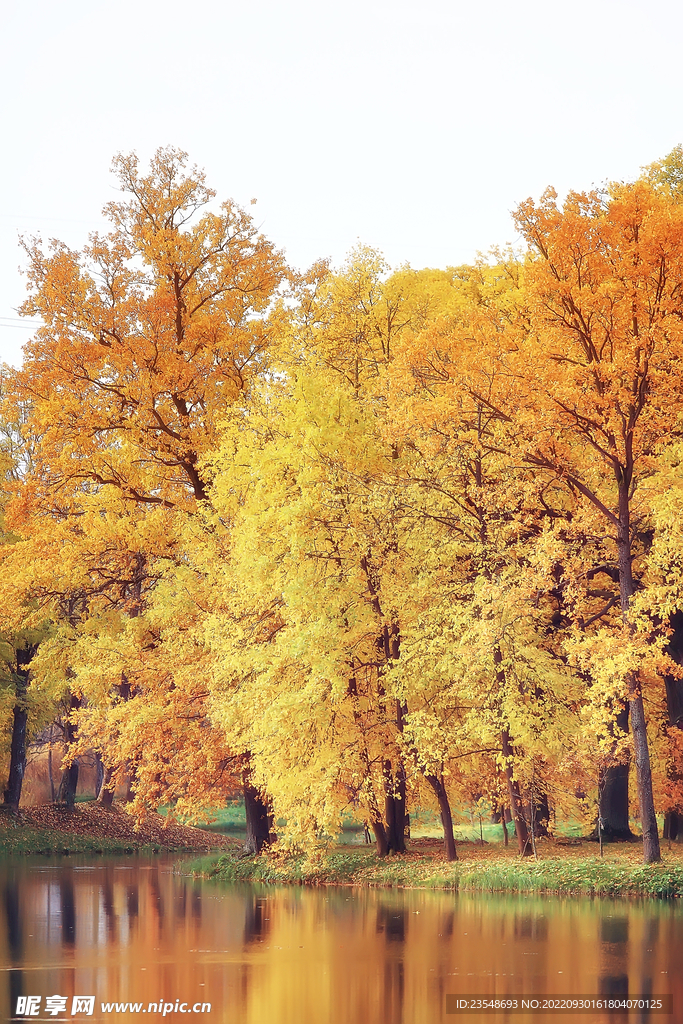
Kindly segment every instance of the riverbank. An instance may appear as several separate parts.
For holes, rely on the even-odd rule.
[[[232,852],[199,860],[190,867],[196,874],[232,882],[308,885],[346,885],[372,887],[422,888],[469,892],[528,893],[578,896],[676,898],[683,896],[683,850],[676,846],[663,852],[663,862],[655,865],[643,865],[641,845],[632,843],[610,844],[601,860],[596,844],[588,841],[551,841],[538,843],[538,859],[520,859],[511,848],[506,851],[488,844],[460,843],[458,849],[459,861],[449,863],[443,857],[440,843],[417,840],[406,855],[378,859],[372,849],[365,847],[344,847],[329,852],[314,860],[271,852],[255,857],[239,856]]]
[[[136,826],[134,819],[122,809],[115,806],[108,808],[94,802],[76,805],[72,811],[55,805],[44,805],[22,809],[15,814],[4,809],[0,809],[0,855],[22,855],[31,854],[46,855],[88,853],[101,854],[227,851],[241,848],[234,839],[175,823],[153,812],[140,826]]]

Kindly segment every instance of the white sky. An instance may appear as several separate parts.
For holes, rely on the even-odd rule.
[[[488,1],[456,0],[288,0],[22,0],[4,0],[1,80],[3,158],[0,165],[0,359],[17,365],[30,331],[13,320],[25,293],[18,233],[57,237],[78,248],[92,229],[101,228],[100,209],[114,195],[109,166],[114,152],[135,150],[144,162],[159,145],[181,146],[205,171],[220,200],[230,196],[245,205],[258,196],[252,211],[263,230],[299,268],[327,255],[338,265],[357,240],[378,247],[392,265],[445,266],[471,261],[478,250],[515,240],[510,213],[518,202],[552,184],[560,191],[638,175],[640,166],[664,155],[683,139],[683,90],[680,73],[683,5],[675,0]]]

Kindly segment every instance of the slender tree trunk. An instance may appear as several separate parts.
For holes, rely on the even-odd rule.
[[[393,773],[391,761],[387,759],[383,761],[383,773],[385,796],[385,815],[388,849],[388,853],[405,853],[405,839],[408,821],[406,810],[406,777],[404,765],[399,755],[395,774]],[[397,660],[399,656],[400,638],[396,624],[390,628],[385,623],[382,633],[382,646],[387,663]],[[395,700],[396,726],[399,735],[403,734],[405,716],[408,708],[401,700]]]
[[[512,821],[509,808],[505,805],[495,800],[492,807],[490,822],[492,824],[497,824],[503,822],[508,823]]]
[[[512,764],[513,753],[508,730],[504,729],[501,735],[502,750],[505,761],[505,773],[507,781],[511,813],[517,839],[520,856],[531,856],[533,852],[529,837],[528,827],[523,812],[522,803],[518,781],[514,779]]]
[[[643,857],[645,863],[655,863],[661,861],[661,856],[653,793],[652,778],[643,701],[637,678],[632,674],[629,683],[630,698],[629,703],[635,752],[636,774],[638,785],[641,824],[643,836]]]
[[[95,765],[96,769],[95,790],[95,798],[98,799],[104,782],[105,770],[100,751],[95,751]]]
[[[50,787],[50,801],[54,804],[56,800],[56,793],[54,781],[53,762],[52,740],[50,738],[48,750],[48,775]]]
[[[502,752],[504,760],[510,810],[515,829],[520,856],[530,856],[533,851],[529,839],[528,827],[524,815],[519,783],[515,778],[512,765],[513,759],[513,749],[508,728],[506,726],[501,733]],[[497,644],[494,651],[494,661],[499,690],[503,690],[505,682],[502,653]]]
[[[447,861],[453,861],[458,860],[453,829],[452,814],[447,794],[443,780],[433,775],[425,775],[426,780],[433,790],[436,796],[439,806],[442,825],[444,833],[444,842]]]
[[[550,810],[548,794],[544,791],[535,794],[535,805],[533,818],[535,835],[537,837],[548,837],[549,833]]]
[[[659,840],[654,801],[651,767],[641,686],[637,673],[631,671],[626,679],[633,745],[643,841],[643,858],[645,863],[653,863],[661,860]],[[629,604],[634,592],[631,558],[629,490],[630,479],[623,474],[618,478],[619,494],[619,520],[617,539],[621,607],[624,624],[630,629]]]
[[[26,744],[27,710],[25,701],[29,682],[29,664],[35,652],[35,647],[29,647],[25,650],[16,650],[15,697],[10,754],[10,763],[8,780],[4,795],[4,804],[14,811],[18,810],[21,796],[26,766]]]
[[[377,856],[381,858],[386,856],[388,852],[388,842],[387,833],[372,786],[370,760],[364,733],[363,718],[359,708],[358,690],[356,677],[352,676],[349,680],[347,688],[347,695],[351,701],[353,718],[361,740],[361,750],[370,796],[368,807],[370,814],[370,825],[375,839]]]
[[[245,851],[253,855],[260,853],[264,847],[271,844],[275,839],[273,818],[271,808],[260,792],[252,785],[250,769],[246,767],[243,773],[243,789],[245,804],[247,837],[245,844]]]

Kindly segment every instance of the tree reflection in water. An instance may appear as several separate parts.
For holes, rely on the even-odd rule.
[[[132,858],[122,861],[6,864],[1,873],[0,960],[6,982],[0,996],[0,1020],[12,1017],[18,995],[95,994],[98,1001],[167,1001],[211,1002],[211,1023],[344,1024],[429,1024],[442,1018],[447,994],[533,995],[574,993],[613,996],[673,992],[675,1013],[683,1010],[683,979],[679,967],[683,946],[683,913],[677,902],[631,902],[473,896],[423,891],[230,887],[188,878],[169,860]],[[602,1024],[612,1018],[607,1013],[586,1018],[586,1024]],[[156,1019],[152,1011],[144,1018],[150,1024]],[[650,1020],[645,1013],[633,1020]]]

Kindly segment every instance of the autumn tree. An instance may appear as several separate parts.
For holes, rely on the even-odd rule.
[[[515,219],[535,256],[529,261],[526,278],[532,327],[520,344],[514,365],[520,381],[519,418],[526,430],[525,461],[541,472],[555,475],[582,496],[616,547],[622,630],[604,632],[589,646],[593,666],[599,668],[602,656],[613,657],[620,646],[622,696],[628,699],[634,747],[645,862],[660,860],[643,696],[648,649],[637,634],[630,609],[635,590],[633,565],[641,522],[641,491],[657,450],[676,429],[683,399],[681,322],[683,266],[683,216],[681,209],[643,183],[615,187],[609,196],[570,194],[562,210],[550,190],[538,206],[529,200],[520,206]]]
[[[7,730],[9,734],[9,767],[3,799],[5,805],[16,811],[20,803],[27,760],[27,746],[31,732],[36,726],[35,712],[29,722],[29,712],[36,703],[29,694],[31,662],[46,631],[39,609],[31,606],[24,578],[13,571],[12,560],[19,538],[5,527],[5,511],[11,492],[21,482],[22,472],[30,463],[29,454],[21,439],[20,416],[13,421],[8,419],[0,419],[0,567],[0,674],[1,698],[3,717],[7,719]],[[0,365],[0,399],[2,394],[9,369]]]
[[[94,551],[87,591],[106,562],[113,572],[109,582],[117,610],[130,618],[126,563],[133,564],[137,550],[175,566],[182,560],[180,533],[186,516],[207,498],[207,480],[200,471],[201,456],[217,441],[217,421],[232,404],[245,404],[254,381],[266,372],[277,319],[275,299],[286,272],[281,256],[257,230],[250,216],[230,200],[213,209],[214,194],[197,168],[187,169],[187,155],[171,148],[156,151],[148,174],[141,173],[136,155],[118,156],[112,165],[125,198],[104,208],[113,228],[106,236],[93,235],[80,253],[52,240],[46,248],[38,239],[26,243],[30,296],[21,311],[44,321],[26,348],[24,366],[6,381],[9,407],[27,409],[24,435],[35,448],[35,461],[24,485],[9,504],[8,515],[15,530],[34,537],[68,521],[76,530],[92,516],[108,523],[118,501],[138,512],[121,519],[133,532],[118,539],[120,558],[101,548]],[[101,610],[108,584],[103,584],[97,616],[90,605],[74,628],[87,634]],[[138,611],[146,606],[158,572],[158,565],[148,574]],[[136,693],[141,699],[155,674],[150,661],[149,674],[139,673]],[[139,748],[143,758],[160,733],[150,727],[147,746]],[[122,679],[120,663],[109,683],[114,694]],[[137,653],[144,659],[158,646],[143,645]],[[163,774],[164,758],[158,758],[157,773]]]
[[[484,753],[492,766],[489,780],[480,780],[478,789],[500,804],[502,778],[522,855],[532,853],[531,830],[549,817],[548,786],[559,778],[561,755],[578,724],[564,709],[576,699],[577,686],[562,659],[545,578],[534,568],[536,544],[549,517],[559,515],[557,498],[532,473],[519,465],[518,429],[507,410],[511,403],[510,375],[504,364],[509,342],[506,335],[518,319],[518,273],[511,274],[509,288],[480,293],[453,316],[436,323],[404,344],[391,374],[391,426],[404,453],[401,502],[415,526],[413,534],[421,568],[413,592],[419,601],[411,618],[404,606],[404,655],[396,670],[416,702],[421,695],[425,708],[412,716],[415,728],[428,728],[431,748],[441,748],[450,775],[461,779]],[[489,267],[489,281],[501,276],[502,268]]]

